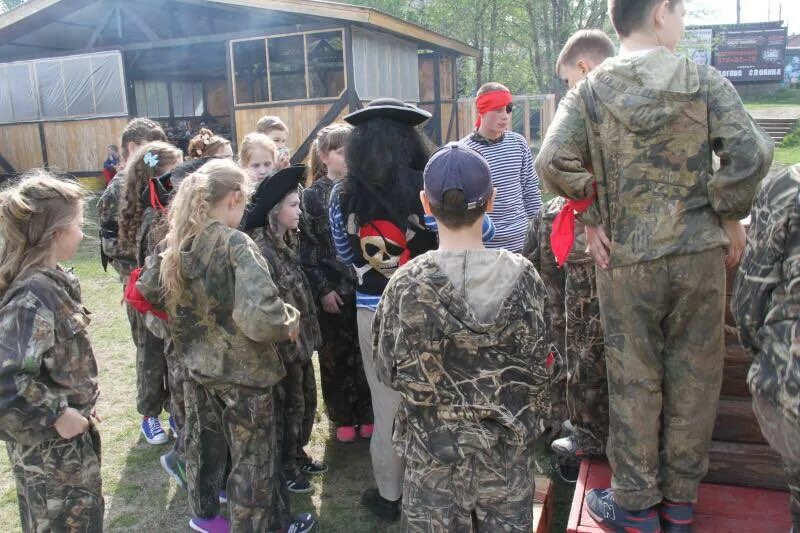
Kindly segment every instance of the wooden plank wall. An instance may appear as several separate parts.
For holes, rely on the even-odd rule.
[[[49,167],[54,170],[76,173],[88,171],[101,171],[103,162],[106,158],[106,147],[111,144],[119,144],[122,131],[128,122],[128,118],[105,118],[99,119],[44,123],[44,127]],[[39,150],[38,133],[34,149]]]
[[[305,139],[314,129],[334,103],[324,103],[322,104],[302,104],[286,106],[257,108],[253,109],[236,109],[236,129],[239,143],[247,133],[255,131],[257,122],[263,115],[272,115],[280,117],[289,128],[289,132],[287,136],[287,146],[293,151],[302,144]],[[347,108],[339,115],[339,120],[348,113]]]
[[[43,159],[41,151],[38,124],[34,123],[24,124],[6,125],[0,126],[0,154],[19,172],[43,166]],[[1,168],[0,173],[4,173]]]

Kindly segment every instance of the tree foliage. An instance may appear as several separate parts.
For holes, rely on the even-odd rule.
[[[402,18],[461,41],[482,51],[481,57],[470,63],[462,62],[460,91],[471,95],[485,81],[498,81],[505,84],[515,93],[556,92],[559,88],[554,69],[558,54],[565,41],[574,31],[584,28],[596,28],[609,29],[606,14],[607,0],[351,0],[351,2],[376,8],[389,14]]]
[[[0,0],[0,14],[10,10],[23,4],[27,0]]]

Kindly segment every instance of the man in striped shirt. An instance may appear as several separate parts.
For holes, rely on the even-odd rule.
[[[535,217],[541,206],[541,195],[538,178],[528,144],[524,137],[512,131],[507,131],[510,126],[512,109],[511,94],[508,88],[498,83],[490,82],[482,86],[477,93],[478,118],[475,131],[461,141],[479,152],[489,163],[493,184],[497,191],[494,208],[490,216],[495,227],[495,238],[485,246],[489,248],[501,248],[520,253],[524,245],[529,219]]]

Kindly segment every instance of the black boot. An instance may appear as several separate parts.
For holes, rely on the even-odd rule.
[[[383,520],[390,522],[394,522],[399,519],[401,510],[401,499],[394,501],[388,500],[382,497],[376,488],[367,489],[362,495],[361,503],[375,515]]]

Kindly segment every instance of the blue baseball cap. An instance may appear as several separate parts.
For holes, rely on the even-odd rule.
[[[450,142],[432,155],[424,170],[424,190],[429,201],[438,208],[457,210],[467,210],[480,208],[486,206],[493,194],[493,186],[489,165],[480,153],[459,142]],[[444,196],[446,192],[451,190],[458,190],[463,193],[464,201],[463,205],[444,205]]]

